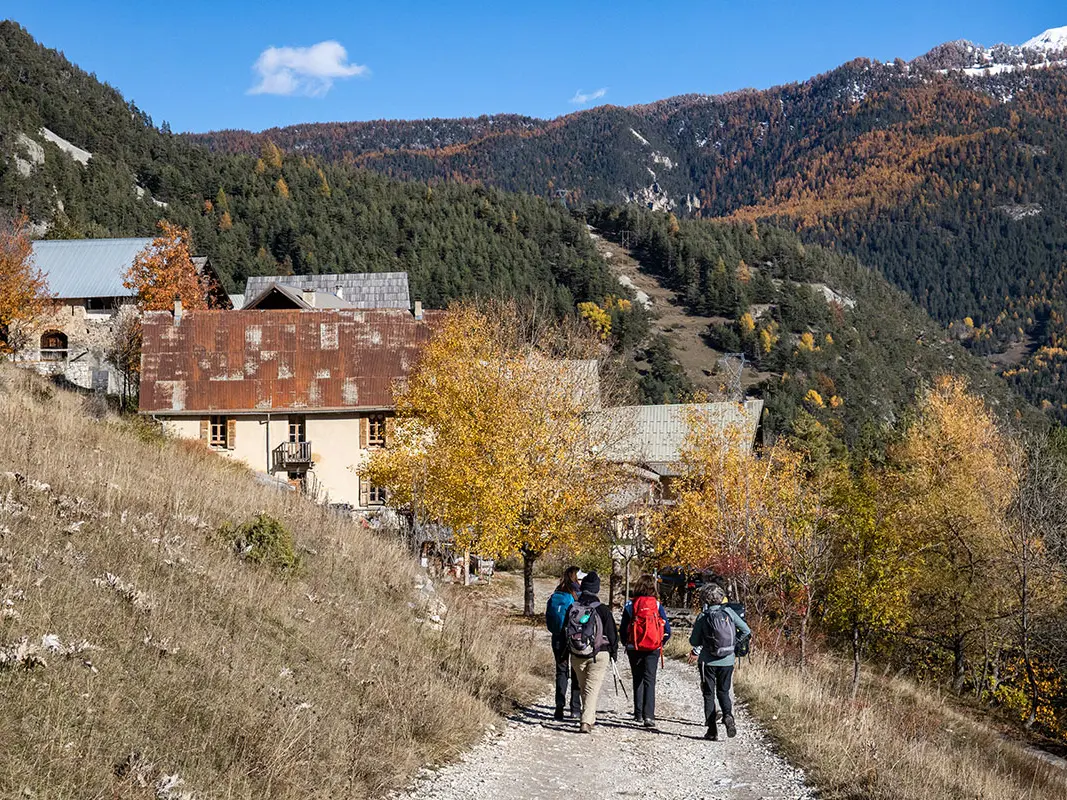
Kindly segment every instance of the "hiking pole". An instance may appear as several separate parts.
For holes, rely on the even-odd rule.
[[[613,672],[613,677],[616,682],[616,695],[619,684],[620,686],[621,684],[624,697],[628,700],[628,695],[626,691],[624,683],[619,675],[617,668],[617,662],[614,660],[610,660],[611,665]]]

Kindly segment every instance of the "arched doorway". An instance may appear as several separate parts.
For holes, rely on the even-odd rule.
[[[46,331],[41,337],[40,344],[40,357],[42,361],[66,361],[68,356],[68,338],[66,334],[60,331]]]

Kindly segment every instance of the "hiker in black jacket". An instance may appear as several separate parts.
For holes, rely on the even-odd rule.
[[[616,623],[610,609],[599,601],[600,579],[596,572],[590,572],[581,581],[581,591],[575,602],[569,607],[566,630],[568,642],[571,649],[571,664],[579,683],[582,705],[580,733],[591,733],[595,724],[597,706],[600,690],[613,662],[617,660],[618,634]]]

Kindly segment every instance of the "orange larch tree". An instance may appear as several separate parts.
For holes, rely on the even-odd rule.
[[[25,346],[34,322],[46,311],[51,300],[45,275],[34,267],[26,217],[22,216],[0,226],[0,353],[16,353]]]
[[[205,309],[209,307],[209,288],[204,279],[198,272],[190,256],[188,231],[164,220],[158,223],[161,232],[134,260],[123,281],[124,285],[136,293],[138,306],[143,311],[172,309],[175,298],[180,299],[185,309]]]

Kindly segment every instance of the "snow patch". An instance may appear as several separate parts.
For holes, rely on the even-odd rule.
[[[1031,49],[1051,51],[1058,51],[1067,49],[1067,26],[1052,28],[1033,38],[1024,43],[1020,46],[1025,49]]]
[[[995,207],[995,210],[1001,212],[1014,221],[1019,221],[1026,218],[1040,215],[1043,211],[1043,207],[1037,203],[1031,203],[1027,204],[1006,204]]]

